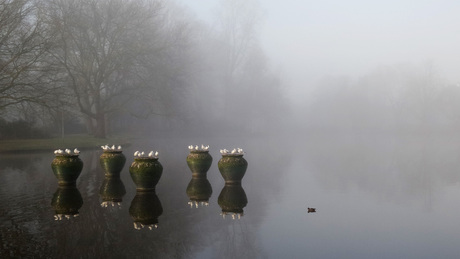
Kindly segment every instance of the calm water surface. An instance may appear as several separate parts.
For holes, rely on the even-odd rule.
[[[50,166],[54,156],[51,151],[47,153],[0,155],[0,212],[1,258],[27,256],[55,258],[61,257],[168,258],[453,258],[460,257],[460,140],[455,138],[439,137],[367,137],[347,136],[339,137],[325,136],[306,139],[252,138],[209,139],[205,138],[142,140],[123,150],[128,160],[120,176],[126,191],[120,206],[102,207],[99,191],[104,181],[104,174],[99,164],[100,150],[83,151],[80,157],[84,163],[84,168],[77,182],[77,188],[83,199],[83,204],[76,218],[57,220],[51,202],[58,186]],[[129,210],[136,194],[135,187],[129,175],[128,168],[133,159],[131,154],[137,150],[159,150],[164,171],[156,192],[164,212],[158,217],[158,228],[135,230]],[[249,165],[242,184],[248,200],[241,219],[223,218],[217,199],[224,186],[224,182],[217,168],[217,162],[220,158],[219,148],[244,147]],[[207,175],[213,190],[208,206],[190,207],[186,189],[192,175],[185,161],[189,144],[209,144],[214,161]],[[317,213],[307,213],[307,207],[316,207]]]

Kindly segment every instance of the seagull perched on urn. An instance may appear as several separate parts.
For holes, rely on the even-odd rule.
[[[139,151],[135,151],[134,156],[138,156],[139,155]]]
[[[79,154],[81,152],[76,148],[75,147],[74,152],[75,154]]]
[[[148,155],[150,157],[152,157],[154,153],[152,150]]]

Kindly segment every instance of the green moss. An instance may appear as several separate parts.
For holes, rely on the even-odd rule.
[[[212,156],[207,152],[209,151],[191,151],[186,160],[189,167],[193,174],[206,174],[210,167],[212,163]]]
[[[105,151],[100,157],[100,164],[104,171],[106,176],[110,176],[119,177],[122,170],[124,166],[126,161],[126,157],[120,152],[109,152]]]
[[[76,181],[80,174],[82,170],[83,166],[83,162],[78,156],[74,155],[68,156],[70,155],[61,155],[55,157],[51,164],[52,170],[55,176],[58,180],[58,185],[75,185]]]
[[[136,158],[134,162],[130,165],[129,171],[132,179],[136,186],[136,190],[142,190],[146,191],[151,190],[155,190],[155,187],[160,179],[162,174],[163,168],[161,164],[157,159],[151,158]]]
[[[248,164],[246,160],[241,156],[223,156],[218,162],[218,168],[222,176],[227,183],[236,182],[241,182],[241,181],[245,174]]]

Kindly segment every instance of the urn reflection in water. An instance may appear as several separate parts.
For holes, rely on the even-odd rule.
[[[74,186],[59,186],[54,194],[52,199],[51,204],[55,211],[55,220],[62,220],[63,218],[70,219],[71,217],[75,217],[79,216],[79,210],[83,204],[83,200],[81,194],[78,189]]]
[[[200,205],[203,206],[208,206],[209,204],[209,199],[211,196],[212,192],[212,188],[210,183],[207,178],[192,178],[187,187],[186,192],[190,200],[188,203],[191,207],[195,206],[197,209]]]
[[[158,227],[158,217],[163,214],[163,209],[160,201],[158,197],[154,191],[144,191],[140,192],[137,192],[134,198],[131,203],[129,210],[129,213],[132,218],[134,222],[134,228],[138,230],[143,228],[147,228],[151,230]]]
[[[231,215],[232,219],[239,218],[244,215],[243,209],[247,204],[248,202],[246,194],[241,184],[226,184],[222,190],[218,198],[218,203],[222,210],[221,216],[222,215],[224,219],[226,215]]]
[[[110,207],[108,206],[121,208],[121,204],[123,196],[126,194],[126,190],[124,185],[122,181],[119,177],[106,177],[103,182],[100,188],[99,193],[100,196],[102,200],[101,207]]]

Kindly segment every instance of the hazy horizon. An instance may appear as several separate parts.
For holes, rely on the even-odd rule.
[[[460,81],[456,68],[460,63],[460,49],[456,46],[460,45],[460,36],[456,31],[456,25],[460,23],[460,18],[457,14],[460,10],[460,3],[453,1],[396,1],[374,2],[356,0],[352,1],[279,1],[258,1],[262,14],[261,24],[258,31],[260,42],[272,66],[278,73],[289,89],[289,98],[296,103],[308,97],[311,91],[324,76],[342,76],[358,79],[378,68],[404,65],[411,66],[421,66],[430,62],[437,75],[448,83],[455,84]],[[194,1],[177,0],[177,2],[199,19],[211,25],[216,23],[219,1],[202,0]]]

